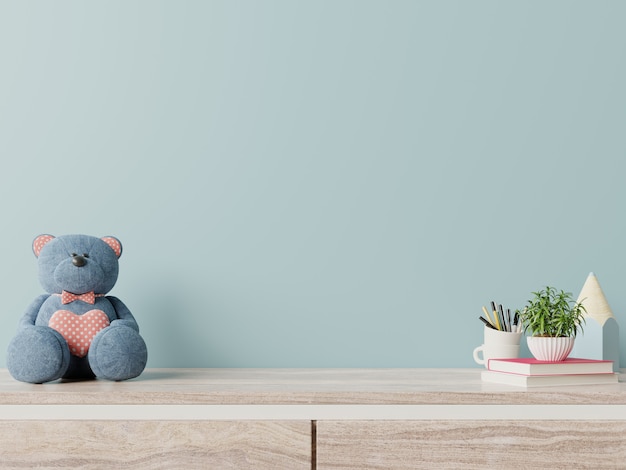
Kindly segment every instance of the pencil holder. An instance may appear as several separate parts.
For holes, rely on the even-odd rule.
[[[484,339],[483,344],[475,348],[473,352],[474,361],[478,364],[488,367],[488,360],[493,359],[515,358],[519,357],[520,346],[520,342],[523,332],[511,332],[495,330],[486,326],[484,329]]]

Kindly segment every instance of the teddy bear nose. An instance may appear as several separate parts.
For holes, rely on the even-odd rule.
[[[72,258],[72,262],[74,266],[79,267],[81,267],[85,265],[86,263],[85,259],[83,256],[79,255],[74,255]]]

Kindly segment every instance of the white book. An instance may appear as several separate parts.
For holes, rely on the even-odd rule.
[[[504,384],[529,388],[534,387],[568,385],[588,385],[609,384],[618,383],[619,375],[615,373],[591,374],[548,375],[536,376],[531,376],[485,370],[481,372],[481,379],[485,382]]]
[[[500,372],[505,372],[526,375],[561,375],[603,373],[613,373],[613,362],[608,360],[599,360],[576,358],[569,357],[562,361],[554,362],[540,361],[533,358],[490,359],[488,362],[488,370]]]

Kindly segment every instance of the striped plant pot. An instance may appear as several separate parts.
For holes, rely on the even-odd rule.
[[[550,337],[528,336],[527,341],[528,347],[533,356],[538,360],[555,362],[562,361],[568,357],[574,345],[575,337]]]

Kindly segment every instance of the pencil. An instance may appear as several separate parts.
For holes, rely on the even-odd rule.
[[[487,310],[483,305],[482,308],[482,309],[485,315],[489,322],[493,325],[494,322],[492,320]]]
[[[479,316],[479,319],[488,327],[494,329],[496,329],[492,324],[483,317],[481,316]]]
[[[496,326],[498,330],[502,330],[501,325],[499,320],[497,311],[494,310],[493,313],[495,320]]]
[[[513,332],[513,325],[511,316],[511,312],[509,308],[508,307],[506,311],[507,313],[507,318],[509,326],[509,331]]]
[[[501,323],[502,322],[504,331],[509,331],[504,313],[502,304],[499,304],[498,307],[498,312]]]
[[[493,314],[495,321],[496,326],[498,330],[502,330],[502,326],[498,317],[498,314],[496,305],[495,301],[491,301],[491,305]]]

